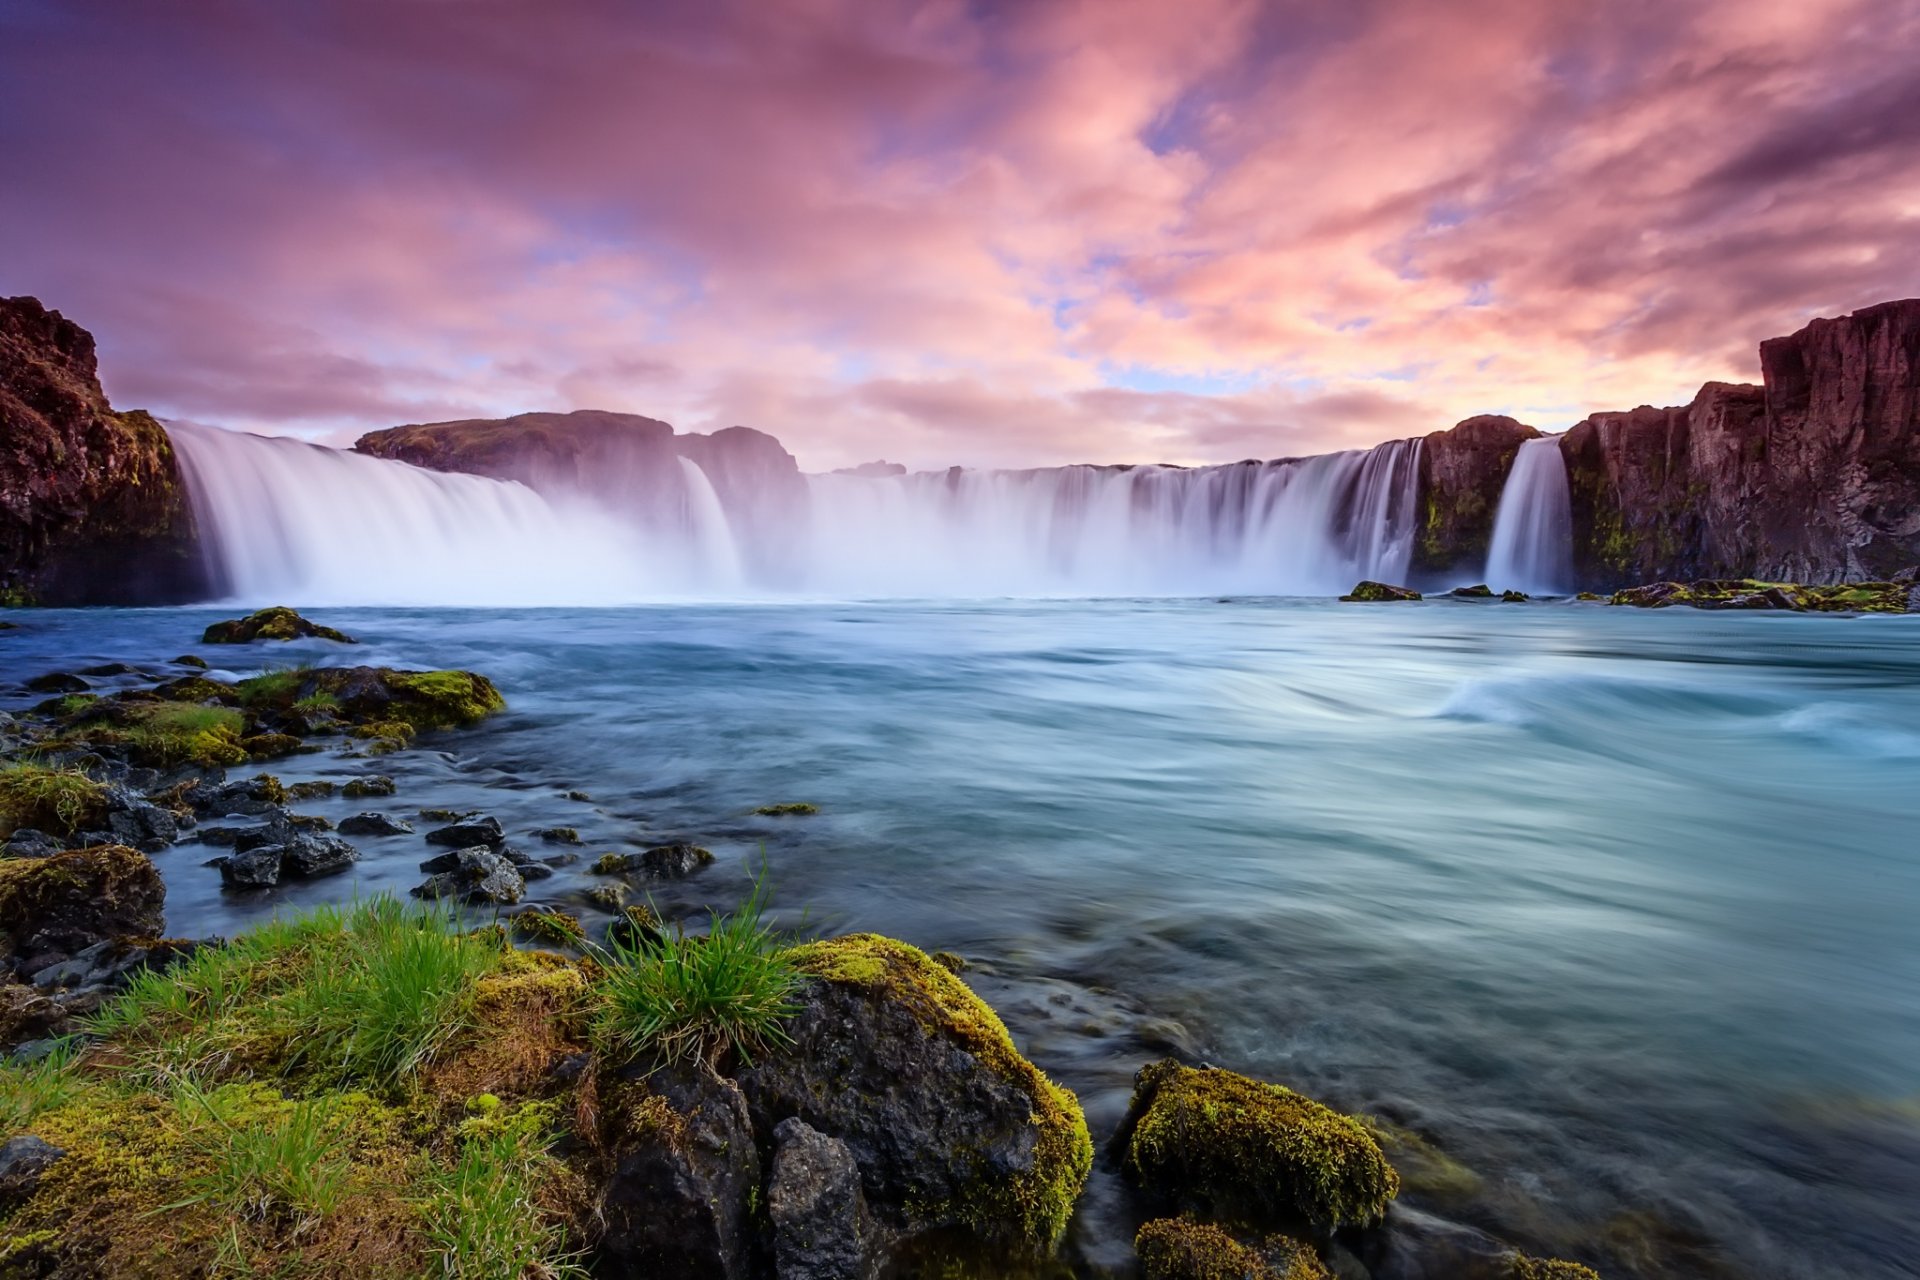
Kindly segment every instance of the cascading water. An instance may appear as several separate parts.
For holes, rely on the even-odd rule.
[[[1336,594],[1366,576],[1402,580],[1411,555],[1420,442],[1397,441],[1374,448],[1298,460],[1196,468],[1074,466],[1026,471],[958,471],[890,477],[811,476],[812,537],[803,586],[810,590],[863,595],[1049,595]]]
[[[245,601],[309,604],[550,605],[622,602],[658,595],[664,584],[646,582],[633,532],[592,509],[562,510],[524,485],[474,476],[446,474],[280,438],[173,424],[170,428],[213,576],[230,595]]]
[[[1404,579],[1412,547],[1420,443],[1414,440],[1305,459],[1196,468],[1075,466],[1025,471],[953,471],[889,477],[815,476],[779,495],[734,481],[724,499],[700,464],[680,456],[660,474],[600,477],[594,494],[446,473],[289,440],[178,426],[174,434],[215,574],[237,598],[319,604],[603,604],[688,595],[801,594],[845,597],[1061,595],[1336,594],[1361,578]],[[771,537],[783,554],[765,555]]]
[[[1498,505],[1485,579],[1495,590],[1515,589],[1538,594],[1562,593],[1571,589],[1572,575],[1571,556],[1572,534],[1569,488],[1560,436],[1545,436],[1522,442]]]

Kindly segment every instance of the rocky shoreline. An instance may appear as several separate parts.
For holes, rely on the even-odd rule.
[[[180,658],[187,673],[101,695],[73,691],[74,673],[37,676],[49,697],[5,726],[0,873],[0,1033],[12,1055],[0,1076],[9,1129],[0,1148],[0,1275],[198,1275],[220,1266],[410,1276],[465,1257],[463,1274],[781,1277],[1088,1274],[1056,1250],[1096,1159],[1127,1187],[1141,1273],[1150,1277],[1581,1277],[1587,1268],[1533,1258],[1480,1233],[1398,1205],[1396,1161],[1427,1162],[1414,1136],[1338,1113],[1289,1090],[1193,1062],[1144,1060],[1130,1108],[1115,1132],[1090,1133],[1077,1099],[1022,1056],[998,1017],[957,972],[966,962],[870,934],[804,941],[759,932],[755,902],[684,932],[633,899],[710,861],[694,844],[661,845],[596,860],[614,922],[596,939],[575,915],[519,904],[526,882],[575,857],[569,827],[539,832],[544,854],[521,853],[489,816],[441,810],[421,832],[382,807],[395,792],[378,759],[500,710],[500,693],[477,673],[313,666],[222,683]],[[150,856],[192,837],[226,850],[211,865],[237,893],[271,878],[333,875],[355,863],[354,837],[425,839],[417,906],[386,898],[279,920],[230,941],[161,938],[166,887]],[[713,1035],[731,1022],[706,1005],[679,1023],[632,1023],[667,960],[692,971],[727,956],[775,987],[759,1039]],[[316,750],[368,762],[346,789],[370,807],[332,829],[297,808],[331,785],[278,778]],[[267,611],[203,636],[262,647],[283,632],[351,642],[287,611]],[[440,994],[395,1013],[394,947],[413,969],[446,966]],[[329,1190],[286,1181],[292,1151],[318,1134]],[[512,1214],[499,1214],[480,1185],[512,1192]],[[802,819],[812,806],[788,801],[765,808]],[[167,1205],[164,1227],[129,1230]]]

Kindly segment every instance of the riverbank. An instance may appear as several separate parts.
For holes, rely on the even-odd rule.
[[[1436,602],[1387,610],[1254,601],[499,613],[340,611],[319,616],[362,640],[352,662],[487,671],[509,701],[506,713],[370,761],[306,755],[268,766],[289,785],[375,769],[397,780],[389,801],[302,800],[335,822],[373,806],[415,823],[414,835],[357,839],[364,857],[340,878],[236,895],[202,861],[221,850],[184,844],[163,855],[171,916],[231,934],[290,905],[385,889],[403,896],[424,879],[426,807],[493,815],[530,854],[549,856],[539,830],[575,826],[581,857],[528,894],[599,929],[612,918],[584,901],[600,853],[687,841],[713,850],[712,865],[656,894],[667,915],[739,902],[766,846],[776,924],[813,933],[877,931],[968,958],[967,977],[1047,1074],[1079,1095],[1096,1136],[1118,1127],[1138,1067],[1174,1051],[1276,1081],[1419,1134],[1476,1179],[1411,1179],[1395,1206],[1477,1223],[1550,1255],[1597,1247],[1604,1274],[1687,1274],[1746,1237],[1876,1274],[1826,1226],[1823,1188],[1777,1183],[1804,1207],[1789,1235],[1771,1235],[1729,1195],[1770,1185],[1753,1154],[1817,1144],[1842,1186],[1863,1164],[1865,1099],[1898,1094],[1900,1015],[1845,965],[1849,944],[1900,937],[1875,832],[1898,830],[1898,736],[1865,750],[1899,725],[1899,678],[1854,702],[1862,673],[1897,666],[1904,621]],[[86,665],[188,651],[215,613],[11,614],[28,625],[7,638]],[[1744,909],[1794,873],[1797,928],[1812,942],[1829,898],[1856,904],[1812,961],[1772,929],[1772,969],[1720,930],[1714,856],[1739,869]],[[1098,1163],[1064,1246],[1077,1265],[1119,1267],[1132,1256],[1124,1180]],[[315,641],[271,650],[273,664],[335,660]],[[1820,825],[1824,855],[1810,862],[1787,812]],[[820,807],[811,817],[759,817],[752,809],[802,799]],[[1398,816],[1388,821],[1367,797],[1391,776]],[[1739,810],[1697,808],[1706,794],[1742,796]],[[255,673],[203,648],[229,680]],[[1636,1238],[1624,1210],[1657,1205]],[[1741,1074],[1745,1061],[1768,1063],[1770,1082]],[[1819,1001],[1780,991],[1817,981]],[[1709,650],[1721,663],[1670,661]]]

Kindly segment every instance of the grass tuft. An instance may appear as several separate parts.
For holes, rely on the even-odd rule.
[[[0,838],[22,828],[31,828],[64,837],[94,825],[104,818],[104,789],[80,770],[22,762],[0,766]]]
[[[459,1127],[458,1152],[450,1167],[436,1170],[428,1178],[429,1194],[421,1208],[429,1251],[438,1257],[447,1276],[561,1279],[587,1274],[564,1252],[564,1232],[540,1206],[541,1184],[552,1168],[547,1153],[554,1140],[555,1104],[535,1101],[510,1109],[488,1094],[470,1104],[475,1113]]]
[[[783,938],[763,922],[766,888],[763,878],[738,912],[713,915],[707,935],[689,937],[682,930],[617,937],[605,954],[594,1033],[604,1050],[634,1057],[651,1053],[666,1061],[701,1060],[713,1065],[729,1053],[749,1062],[754,1054],[791,1042],[782,1024],[796,1009],[792,997],[804,978],[787,956]]]

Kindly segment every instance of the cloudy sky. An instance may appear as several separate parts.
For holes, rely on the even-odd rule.
[[[1754,377],[1757,339],[1920,287],[1920,0],[1030,0],[1026,2],[439,0],[0,0],[0,293],[33,293],[95,331],[114,402],[204,422],[339,441],[391,423],[580,406],[640,411],[694,430],[741,423],[775,432],[812,469],[883,457],[919,465],[1268,458],[1370,443],[1498,410],[1559,430],[1593,409],[1684,402],[1703,379]]]

